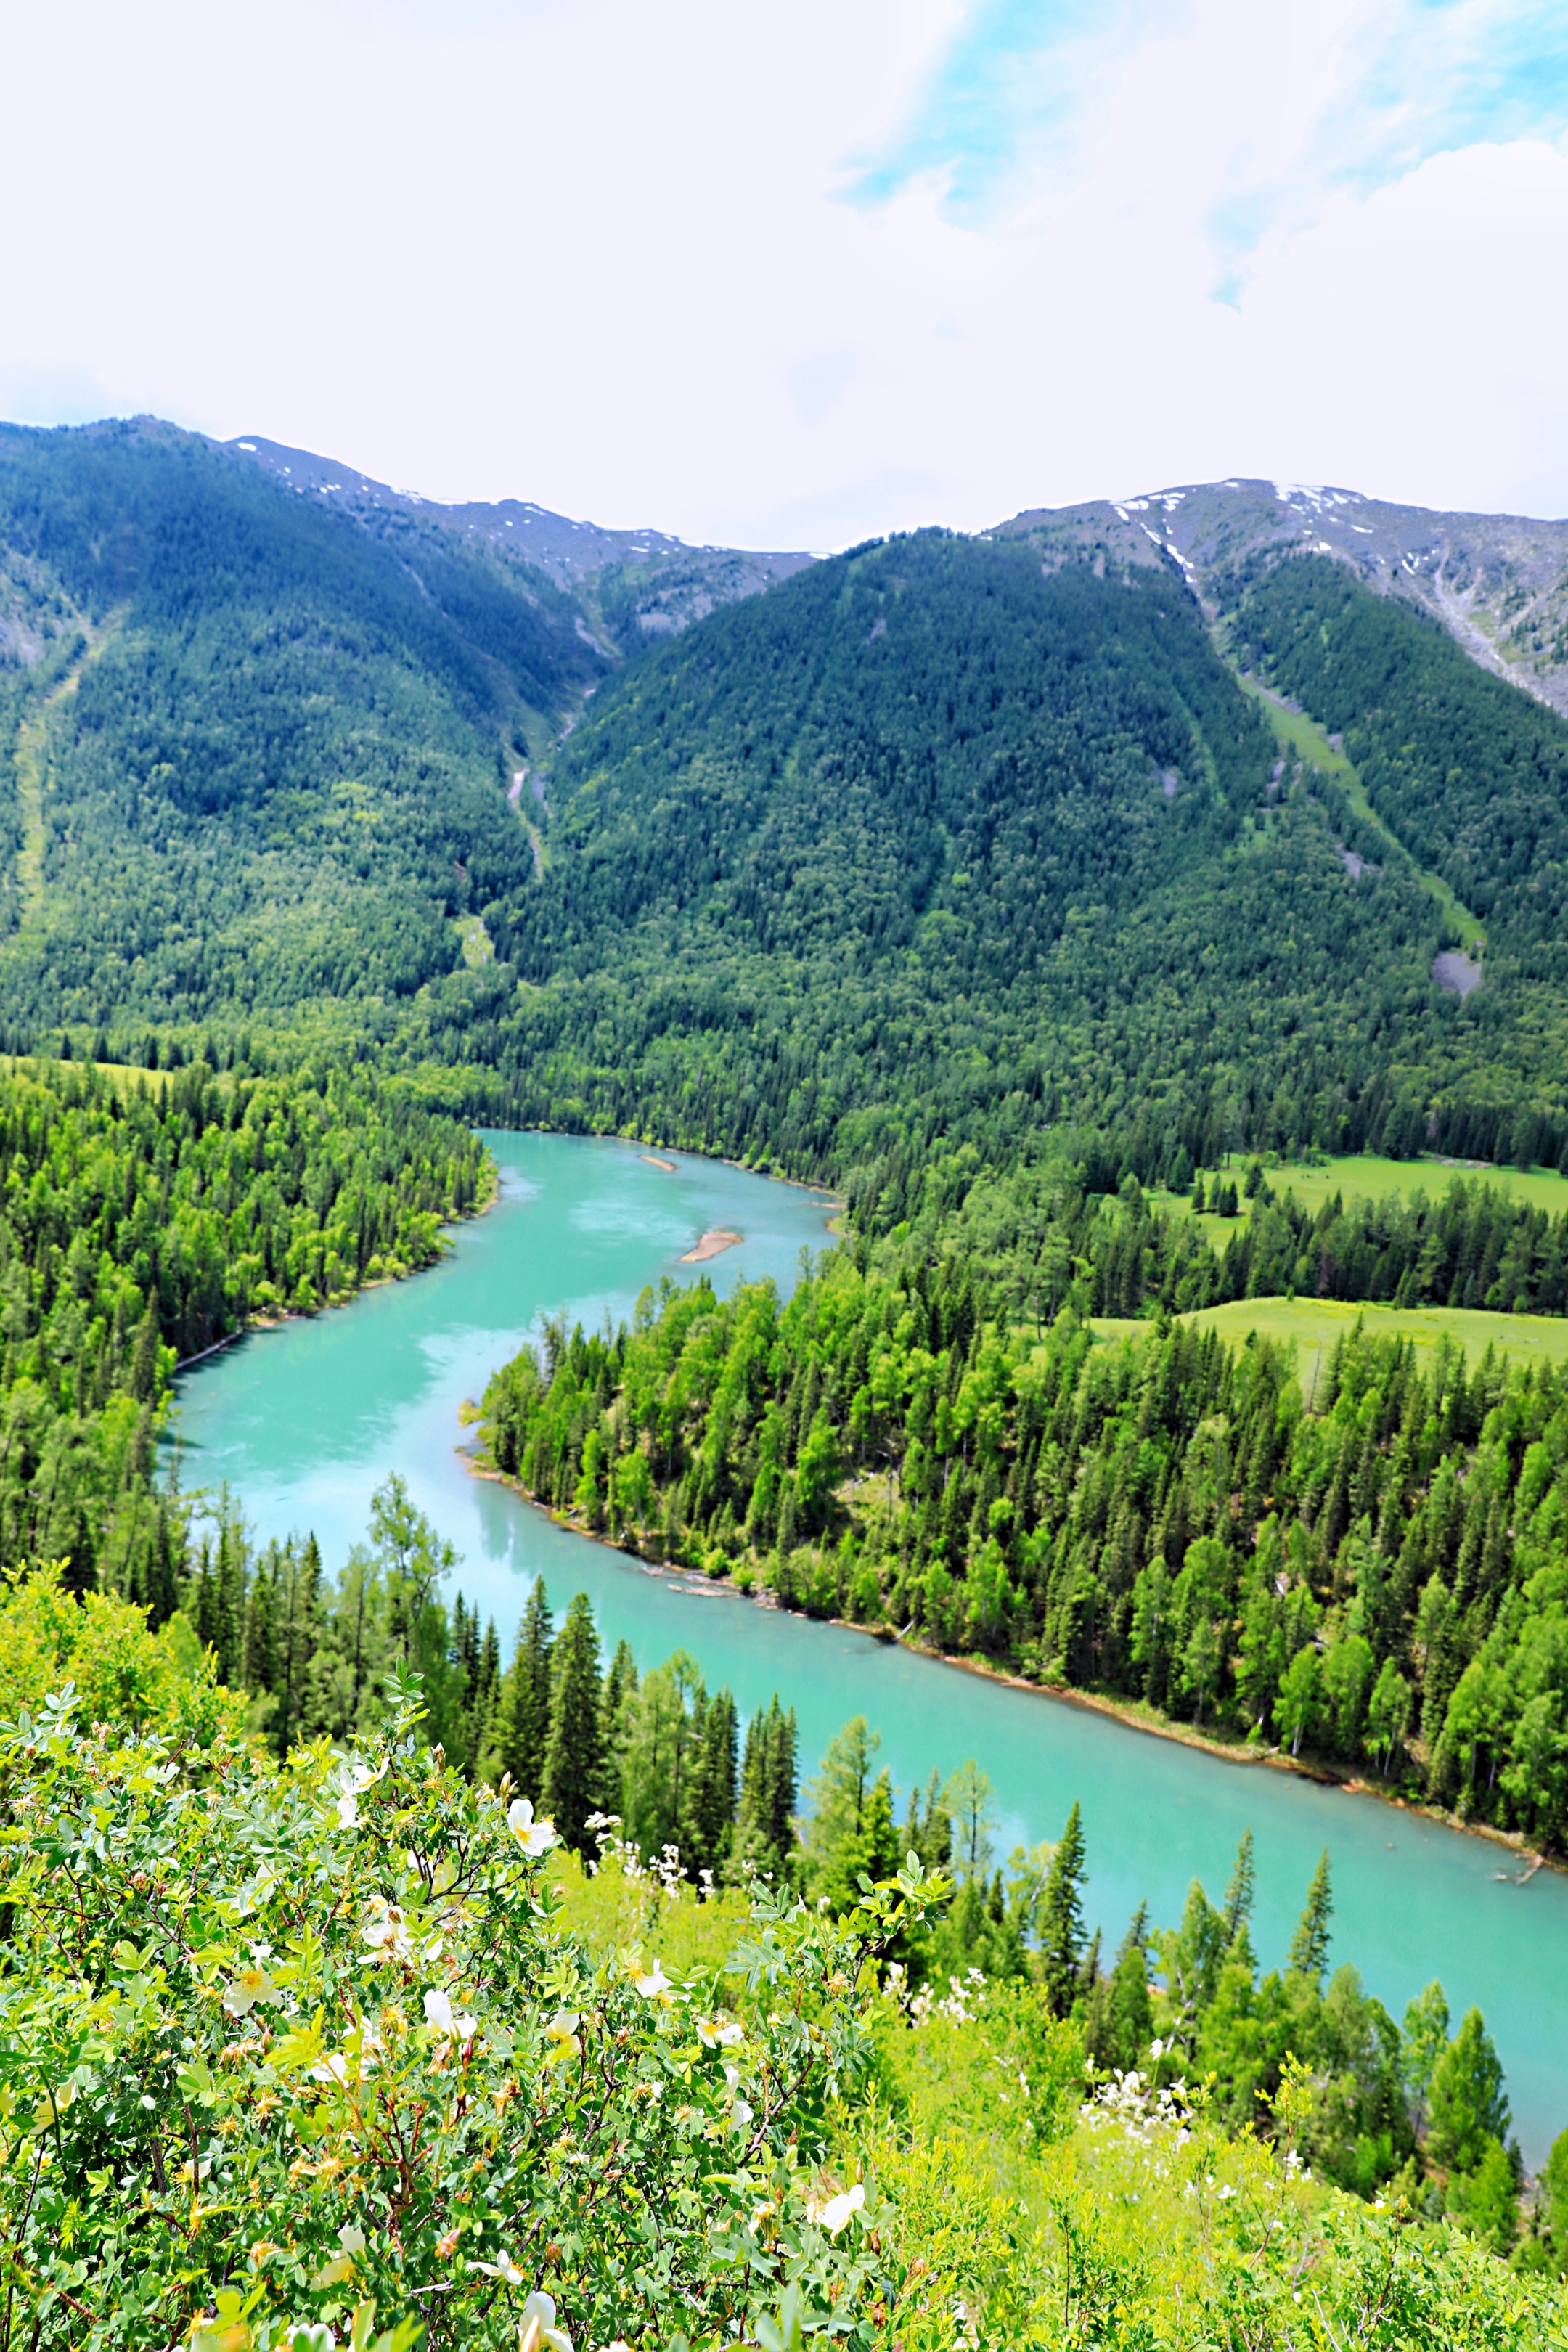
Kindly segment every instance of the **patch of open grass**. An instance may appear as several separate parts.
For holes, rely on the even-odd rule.
[[[1336,1338],[1349,1332],[1362,1318],[1370,1335],[1382,1337],[1398,1334],[1421,1350],[1432,1349],[1444,1336],[1458,1343],[1473,1367],[1489,1345],[1517,1361],[1568,1362],[1568,1318],[1520,1316],[1440,1307],[1400,1308],[1386,1305],[1272,1297],[1234,1301],[1197,1311],[1184,1320],[1216,1329],[1233,1347],[1243,1344],[1249,1334],[1295,1346],[1299,1378],[1310,1406],[1313,1402],[1321,1371]],[[1091,1328],[1107,1340],[1138,1339],[1154,1329],[1151,1322],[1094,1318]]]
[[[1281,1197],[1288,1192],[1314,1211],[1337,1191],[1348,1202],[1354,1198],[1379,1200],[1422,1192],[1432,1199],[1440,1199],[1458,1177],[1487,1183],[1530,1205],[1557,1214],[1568,1211],[1568,1178],[1556,1171],[1540,1168],[1524,1172],[1513,1168],[1454,1161],[1426,1156],[1404,1162],[1364,1154],[1332,1158],[1321,1166],[1292,1164],[1267,1171],[1269,1187]]]
[[[1270,1191],[1279,1198],[1293,1193],[1299,1204],[1314,1213],[1337,1192],[1348,1209],[1356,1200],[1380,1201],[1420,1192],[1435,1202],[1444,1197],[1456,1178],[1486,1183],[1531,1206],[1555,1215],[1568,1213],[1568,1176],[1545,1167],[1521,1171],[1514,1168],[1446,1160],[1432,1156],[1400,1161],[1363,1154],[1332,1157],[1317,1165],[1291,1163],[1266,1168]],[[1237,1219],[1201,1213],[1195,1221],[1198,1229],[1218,1255],[1238,1223],[1251,1213],[1254,1202],[1242,1199]],[[1147,1196],[1154,1206],[1180,1211],[1187,1209],[1189,1196],[1151,1187]],[[1245,1179],[1246,1159],[1234,1158],[1226,1171],[1239,1192]],[[1205,1186],[1213,1176],[1205,1171]]]

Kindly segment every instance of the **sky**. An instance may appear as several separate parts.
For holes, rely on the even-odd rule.
[[[825,549],[926,522],[975,530],[1021,509],[1252,473],[1426,504],[1560,516],[1568,510],[1568,6],[1548,0],[800,0],[786,11],[713,0],[273,0],[260,11],[195,0],[7,6],[0,416],[44,425],[150,411],[223,438],[259,431],[437,499],[519,497],[609,525],[662,528],[700,542]]]

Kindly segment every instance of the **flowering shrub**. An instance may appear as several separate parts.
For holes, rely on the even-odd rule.
[[[828,2104],[869,2061],[858,1991],[865,1968],[943,1891],[912,1865],[840,1922],[763,1892],[729,1969],[681,1986],[642,1948],[600,1952],[564,1931],[543,1869],[552,1833],[524,1801],[470,1787],[416,1739],[417,1686],[394,1687],[385,1738],[348,1756],[318,1743],[277,1769],[243,1742],[181,1746],[79,1730],[69,1690],[0,1735],[6,1805],[0,1853],[0,2351],[165,2346],[189,2334],[198,2352],[258,2352],[351,2341],[355,2352],[402,2352],[424,2329],[436,2346],[546,2347],[764,2341],[825,2328],[848,2347],[870,2345],[900,2285],[877,2189],[822,2171]]]

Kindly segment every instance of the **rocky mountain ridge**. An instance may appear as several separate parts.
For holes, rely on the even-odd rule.
[[[260,468],[300,495],[327,501],[374,529],[391,516],[446,533],[501,560],[541,572],[558,587],[587,602],[596,633],[606,635],[616,651],[630,651],[637,643],[675,633],[708,614],[784,580],[814,560],[805,551],[761,551],[691,545],[658,530],[615,530],[559,515],[532,502],[515,499],[446,503],[382,483],[335,460],[250,434],[217,446],[253,457]]]
[[[1168,564],[1194,589],[1213,621],[1230,609],[1244,581],[1288,553],[1309,552],[1342,561],[1376,593],[1401,597],[1436,616],[1476,662],[1568,717],[1568,521],[1436,510],[1376,499],[1342,488],[1233,478],[1066,508],[1025,510],[996,528],[993,537],[1027,537],[1058,562],[1085,557],[1111,565]]]

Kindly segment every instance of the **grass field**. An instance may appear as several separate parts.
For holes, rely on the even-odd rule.
[[[1337,1192],[1347,1206],[1357,1198],[1375,1202],[1421,1192],[1433,1201],[1442,1198],[1458,1177],[1487,1183],[1553,1215],[1568,1213],[1568,1176],[1542,1167],[1521,1172],[1518,1169],[1425,1157],[1402,1162],[1365,1154],[1334,1157],[1319,1165],[1293,1163],[1266,1167],[1267,1181],[1277,1197],[1293,1194],[1300,1204],[1314,1213]],[[1218,1253],[1238,1221],[1205,1214],[1197,1219],[1198,1227]],[[1152,1189],[1148,1197],[1158,1206],[1184,1208],[1186,1197]],[[1239,1191],[1245,1171],[1245,1160],[1237,1159],[1230,1171]],[[1241,1202],[1242,1215],[1248,1213],[1250,1203]]]
[[[1279,1196],[1291,1191],[1300,1202],[1314,1210],[1337,1191],[1349,1202],[1352,1198],[1380,1199],[1422,1191],[1430,1198],[1440,1198],[1456,1178],[1472,1179],[1496,1187],[1529,1204],[1556,1214],[1568,1211],[1568,1178],[1553,1170],[1535,1168],[1525,1173],[1513,1168],[1448,1160],[1425,1156],[1416,1160],[1396,1161],[1366,1154],[1334,1158],[1320,1166],[1292,1164],[1267,1171],[1268,1184]]]
[[[1184,1320],[1217,1329],[1233,1346],[1243,1343],[1249,1333],[1296,1345],[1299,1377],[1310,1404],[1321,1367],[1336,1338],[1352,1329],[1358,1318],[1363,1318],[1369,1333],[1383,1336],[1396,1334],[1411,1341],[1418,1350],[1430,1350],[1445,1335],[1458,1344],[1473,1365],[1489,1344],[1516,1360],[1542,1360],[1555,1365],[1568,1362],[1568,1318],[1514,1316],[1447,1307],[1396,1308],[1391,1306],[1314,1299],[1268,1297],[1233,1302],[1201,1310]],[[1152,1325],[1121,1318],[1095,1318],[1092,1327],[1100,1337],[1111,1341],[1147,1335]]]

